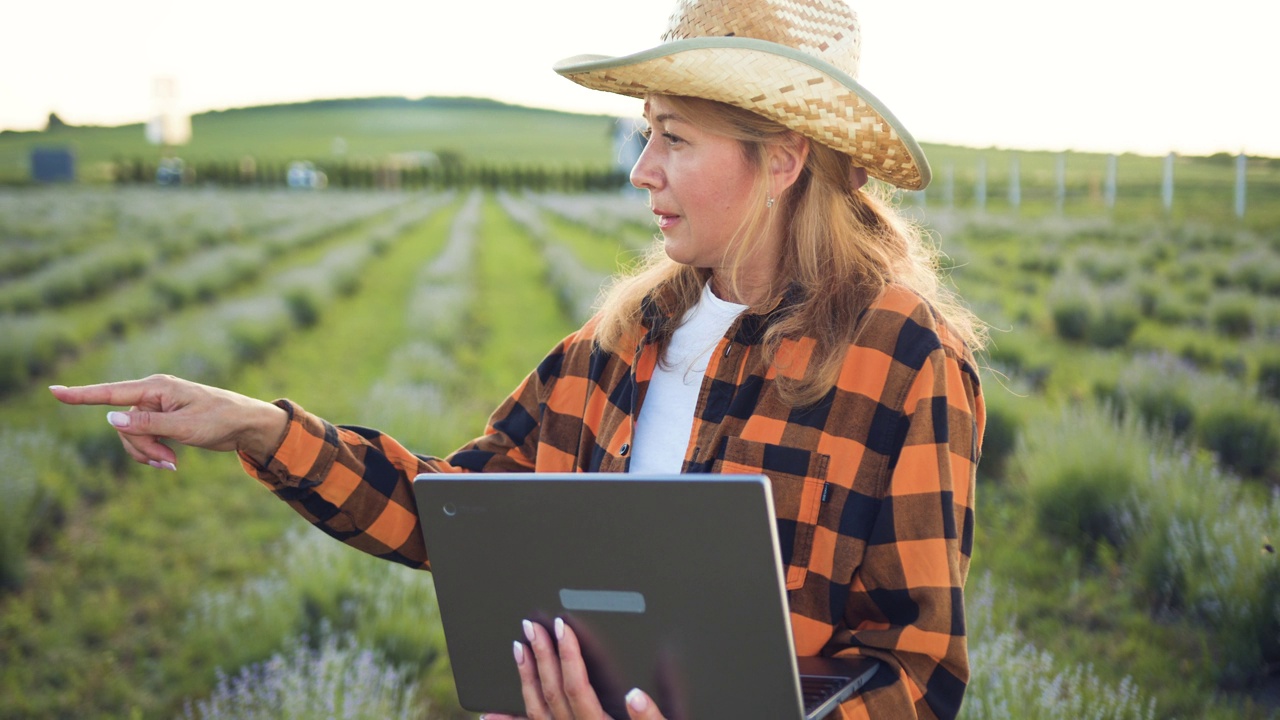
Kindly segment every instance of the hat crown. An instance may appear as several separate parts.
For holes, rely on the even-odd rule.
[[[695,38],[728,36],[750,38],[777,43],[813,55],[838,68],[853,78],[857,79],[860,56],[860,27],[855,13],[840,0],[678,0],[662,42]]]

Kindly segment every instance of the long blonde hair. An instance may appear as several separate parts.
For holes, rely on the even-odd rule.
[[[755,214],[743,220],[730,251],[734,256],[729,266],[737,269],[752,248],[747,240],[763,225],[766,212],[785,212],[787,220],[780,267],[776,275],[782,286],[769,288],[768,298],[790,290],[796,301],[765,331],[764,346],[769,362],[783,338],[808,336],[816,341],[804,378],[789,382],[780,377],[782,396],[795,407],[818,402],[835,384],[848,347],[858,332],[858,318],[890,282],[905,286],[925,299],[953,333],[976,352],[986,343],[986,328],[939,279],[938,251],[920,227],[898,213],[879,188],[853,188],[850,177],[851,157],[811,141],[805,166],[795,184],[777,198],[774,210],[765,209],[767,146],[795,140],[794,132],[761,116],[723,103],[694,98],[664,97],[684,119],[712,133],[739,140],[746,158],[757,170]],[[680,264],[668,258],[658,242],[637,270],[616,279],[602,301],[595,341],[607,351],[626,352],[636,341],[646,302],[655,302],[663,315],[678,319],[697,302],[711,271]],[[656,327],[654,340],[664,352],[677,323],[669,322]],[[727,280],[736,291],[741,280],[733,274]]]

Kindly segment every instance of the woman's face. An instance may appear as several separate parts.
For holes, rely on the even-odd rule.
[[[646,117],[649,127],[648,143],[629,176],[633,186],[649,191],[651,205],[664,239],[664,250],[670,258],[680,263],[700,268],[723,269],[728,261],[727,254],[735,235],[755,208],[753,186],[760,172],[748,162],[739,141],[706,131],[683,118],[665,98],[655,95],[646,104]],[[765,268],[772,267],[767,248],[759,248],[764,253],[750,252],[747,261]]]

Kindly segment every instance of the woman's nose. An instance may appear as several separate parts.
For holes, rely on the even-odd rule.
[[[660,186],[661,174],[656,162],[652,144],[648,142],[631,170],[629,178],[632,185],[639,189],[654,190]]]

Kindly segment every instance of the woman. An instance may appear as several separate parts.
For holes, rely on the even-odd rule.
[[[847,718],[955,717],[969,676],[962,591],[973,537],[972,492],[985,415],[972,350],[982,343],[981,325],[940,289],[932,254],[916,231],[861,187],[869,176],[909,189],[928,184],[928,166],[911,136],[855,80],[859,39],[856,18],[839,0],[682,0],[659,47],[624,58],[573,57],[556,71],[588,87],[646,97],[647,144],[631,175],[633,184],[648,191],[663,241],[642,270],[615,283],[597,316],[555,348],[493,415],[484,435],[445,458],[416,456],[379,431],[332,426],[289,401],[264,402],[167,377],[52,391],[61,401],[132,406],[107,416],[137,461],[173,470],[176,457],[160,438],[210,449],[238,451],[246,469],[324,531],[372,554],[416,567],[428,567],[409,481],[419,472],[490,471],[600,471],[765,472],[773,482],[797,654],[875,657],[885,663],[869,686],[840,709]],[[603,717],[569,629],[556,645],[540,625],[526,624],[528,643],[514,646],[529,718]],[[649,697],[635,690],[628,697],[633,718],[662,716]]]

